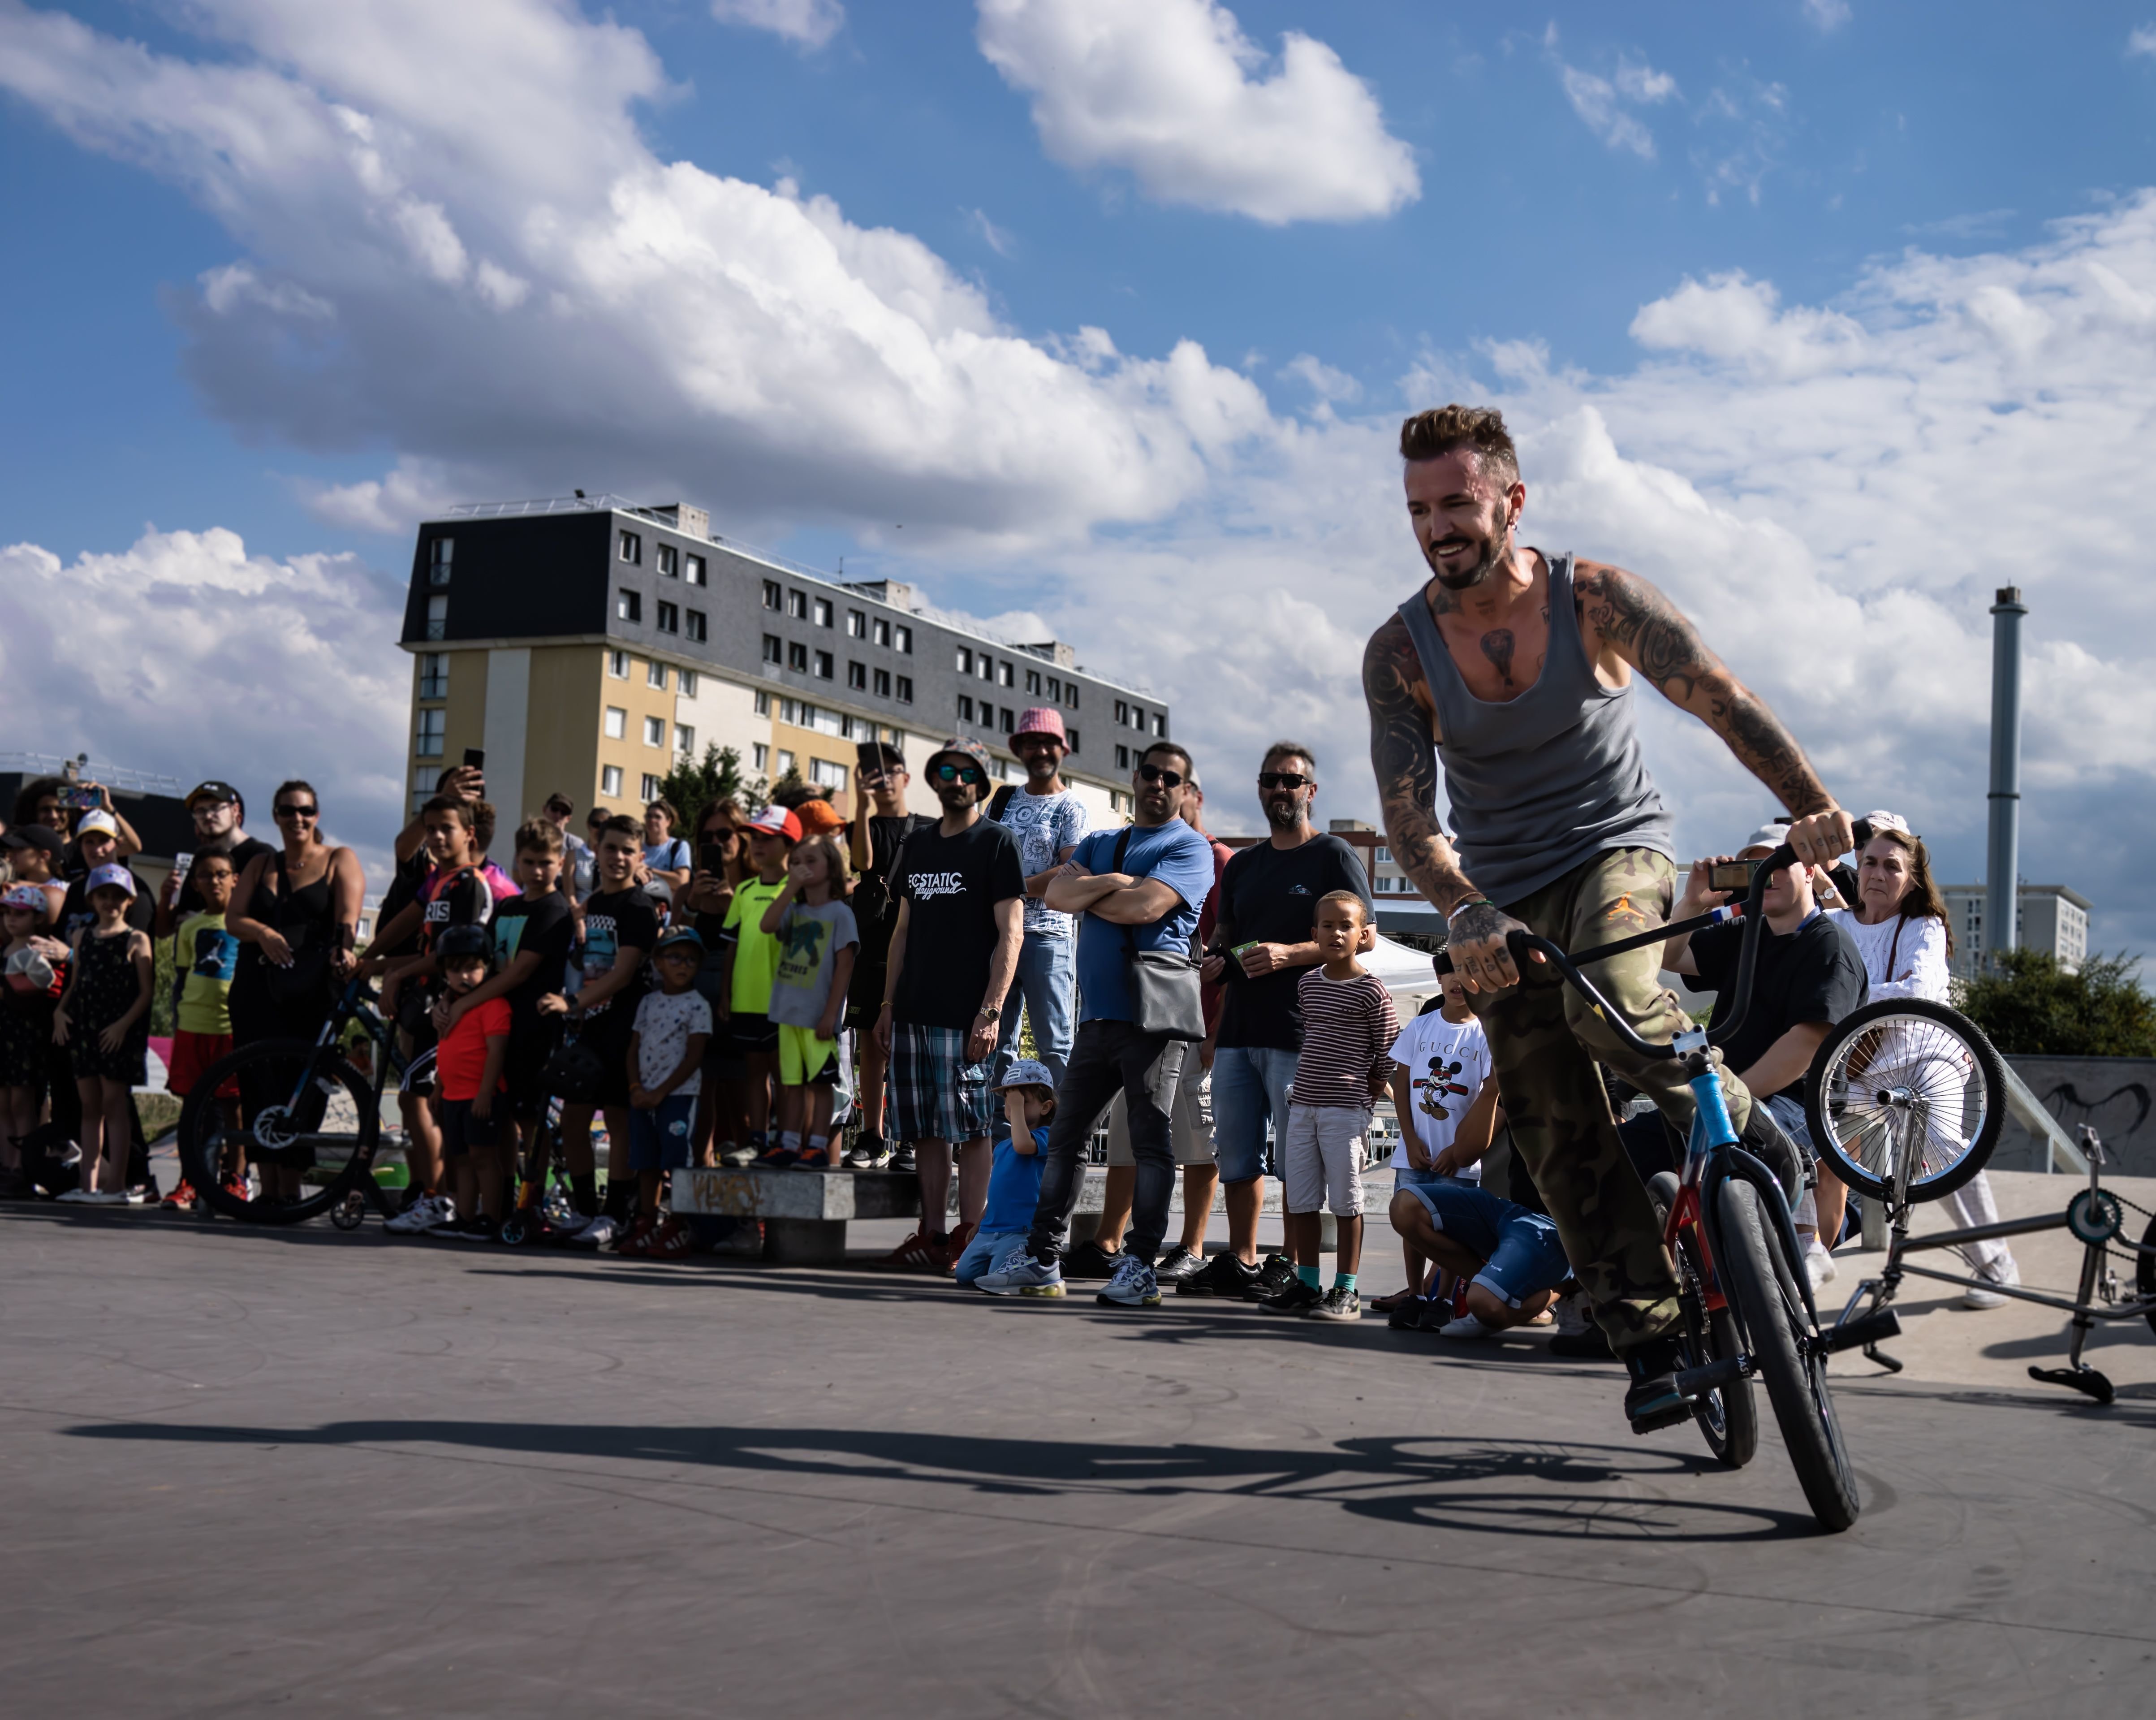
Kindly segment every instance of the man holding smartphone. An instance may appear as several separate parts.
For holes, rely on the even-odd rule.
[[[1021,1012],[1030,1023],[1036,1055],[1060,1086],[1072,1043],[1075,985],[1075,916],[1046,906],[1045,890],[1088,830],[1086,809],[1060,776],[1060,765],[1070,749],[1060,712],[1045,706],[1022,712],[1009,742],[1028,772],[1025,783],[998,790],[990,814],[1018,839],[1025,876],[1024,934],[1017,978],[1004,1009],[992,1085],[1000,1085],[1019,1055]]]
[[[858,746],[854,818],[850,834],[850,859],[857,880],[852,900],[860,946],[849,993],[846,1021],[860,1049],[861,1132],[846,1162],[853,1168],[877,1168],[891,1162],[894,1155],[885,1132],[886,1053],[875,1030],[885,993],[888,953],[898,911],[889,886],[892,867],[906,839],[937,820],[905,809],[910,777],[901,750],[890,742],[870,740]],[[916,1168],[911,1147],[900,1148],[898,1168],[911,1174]]]

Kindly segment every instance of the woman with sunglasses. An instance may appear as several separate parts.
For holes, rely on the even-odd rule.
[[[725,983],[721,937],[737,887],[750,873],[743,815],[732,799],[721,799],[706,807],[696,823],[693,844],[694,870],[680,906],[703,940],[707,954],[699,973],[696,988],[716,1009]],[[727,1035],[713,1035],[707,1049],[693,1136],[701,1164],[715,1163],[715,1151],[732,1153],[734,1162],[742,1162],[749,1131],[746,1109],[747,1061]]]
[[[292,780],[279,786],[271,805],[283,846],[249,861],[235,886],[226,925],[241,945],[228,1001],[235,1048],[273,1037],[314,1040],[330,1014],[336,987],[355,970],[354,945],[365,878],[354,851],[329,843],[321,833],[319,798],[310,783]],[[263,1195],[273,1199],[297,1198],[301,1172],[292,1166],[263,1166]],[[266,1093],[248,1093],[243,1086],[242,1103],[247,1113],[271,1099]]]

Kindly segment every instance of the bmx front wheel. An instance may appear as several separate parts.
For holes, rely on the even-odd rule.
[[[1727,1307],[1710,1310],[1706,1304],[1711,1284],[1692,1231],[1680,1235],[1676,1258],[1685,1329],[1695,1364],[1737,1358],[1743,1347],[1736,1321]],[[1755,1456],[1758,1433],[1758,1409],[1750,1379],[1741,1379],[1701,1395],[1693,1404],[1693,1416],[1712,1455],[1727,1468],[1741,1468]],[[1673,1173],[1662,1172],[1650,1179],[1646,1188],[1666,1230],[1668,1213],[1679,1197],[1680,1181]]]
[[[197,1078],[182,1108],[177,1134],[182,1163],[188,1180],[211,1211],[240,1221],[277,1225],[302,1224],[327,1210],[341,1210],[346,1196],[359,1189],[371,1167],[379,1123],[373,1096],[363,1076],[340,1056],[318,1056],[315,1043],[295,1039],[255,1041],[220,1060]],[[226,1186],[228,1178],[244,1190],[243,1165],[261,1171],[275,1165],[301,1172],[300,1194],[291,1199],[234,1194]],[[216,1096],[235,1084],[239,1096],[235,1102]],[[234,1129],[229,1114],[236,1109],[242,1121]]]
[[[1871,1199],[1892,1200],[1891,1178],[1912,1201],[1935,1199],[1963,1186],[1981,1170],[1997,1143],[2005,1111],[2005,1076],[2000,1058],[1982,1031],[1957,1010],[1928,1000],[1897,999],[1870,1004],[1844,1019],[1820,1045],[1805,1081],[1805,1108],[1815,1144],[1840,1179]]]
[[[1839,1533],[1853,1524],[1861,1508],[1861,1495],[1841,1439],[1827,1384],[1825,1357],[1811,1346],[1810,1321],[1799,1279],[1801,1265],[1788,1259],[1780,1229],[1768,1219],[1758,1189],[1733,1175],[1722,1182],[1717,1191],[1717,1260],[1725,1290],[1735,1302],[1756,1370],[1763,1377],[1779,1430],[1809,1504],[1823,1527]]]

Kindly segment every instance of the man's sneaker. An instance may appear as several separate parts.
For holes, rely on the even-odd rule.
[[[419,1235],[454,1216],[454,1204],[444,1197],[424,1192],[402,1212],[385,1221],[383,1229],[388,1233],[400,1235]]]
[[[647,1257],[655,1260],[677,1260],[685,1258],[695,1251],[695,1239],[688,1226],[678,1217],[670,1214],[653,1234],[645,1250]]]
[[[1625,1413],[1635,1434],[1643,1434],[1679,1425],[1691,1416],[1691,1405],[1678,1392],[1674,1377],[1683,1358],[1675,1339],[1654,1338],[1629,1348],[1622,1356],[1631,1380],[1625,1400]]]
[[[1963,1307],[1972,1310],[1988,1310],[2005,1306],[2011,1298],[1992,1288],[1974,1286],[1965,1291],[1959,1301]],[[2019,1286],[2020,1280],[2018,1266],[2010,1256],[2004,1270],[1997,1272],[1979,1268],[1975,1276],[1991,1285]]]
[[[1463,1314],[1437,1327],[1437,1336],[1456,1340],[1477,1341],[1496,1337],[1498,1329],[1487,1325],[1474,1314]]]
[[[1015,1245],[976,1281],[976,1287],[991,1295],[1061,1297],[1066,1293],[1060,1266],[1053,1261],[1045,1264],[1033,1258],[1024,1243]]]
[[[1324,1294],[1297,1276],[1291,1276],[1281,1288],[1260,1301],[1259,1305],[1262,1312],[1270,1314],[1300,1317],[1312,1312],[1324,1302]],[[1360,1315],[1358,1302],[1357,1318]]]
[[[160,1203],[161,1209],[167,1210],[190,1210],[195,1204],[197,1197],[190,1184],[183,1178],[170,1193],[165,1195]]]
[[[1197,1252],[1178,1245],[1154,1265],[1156,1278],[1163,1282],[1173,1281],[1179,1286],[1182,1282],[1202,1269],[1204,1264],[1203,1257]]]
[[[916,1171],[916,1153],[912,1143],[909,1142],[897,1147],[891,1159],[889,1168],[896,1172],[906,1174],[915,1174]]]
[[[1211,1257],[1204,1266],[1178,1282],[1178,1294],[1185,1296],[1206,1296],[1240,1301],[1249,1286],[1258,1279],[1260,1268],[1245,1263],[1231,1252],[1224,1251]]]
[[[1103,1249],[1096,1239],[1089,1239],[1074,1246],[1062,1263],[1063,1276],[1069,1281],[1105,1281],[1113,1276],[1121,1261],[1121,1254]]]
[[[571,1240],[571,1245],[590,1250],[602,1250],[613,1242],[620,1228],[616,1219],[603,1211],[590,1219]]]
[[[916,1230],[879,1262],[885,1269],[939,1273],[947,1270],[943,1251],[947,1238],[944,1234]]]
[[[847,1168],[859,1170],[880,1168],[890,1157],[889,1147],[879,1138],[864,1134],[846,1153],[844,1161]]]
[[[638,1219],[618,1245],[615,1251],[621,1255],[629,1257],[643,1257],[648,1254],[649,1245],[658,1226],[648,1217]]]
[[[1360,1321],[1361,1304],[1358,1291],[1336,1284],[1326,1291],[1317,1305],[1309,1310],[1308,1317],[1317,1320],[1338,1322]]]
[[[1128,1255],[1118,1261],[1114,1273],[1106,1286],[1096,1294],[1096,1302],[1105,1305],[1128,1307],[1158,1307],[1163,1299],[1153,1268]]]
[[[1296,1281],[1295,1266],[1284,1254],[1274,1253],[1265,1260],[1242,1291],[1242,1300],[1250,1302],[1260,1302],[1276,1295],[1291,1282]]]

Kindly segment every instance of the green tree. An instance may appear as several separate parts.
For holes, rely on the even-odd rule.
[[[706,809],[721,799],[731,799],[745,809],[764,800],[767,788],[762,777],[749,778],[743,773],[737,750],[708,743],[700,761],[683,754],[661,783],[660,794],[677,809],[681,818],[676,834],[690,839]]]
[[[2156,999],[2143,990],[2135,977],[2139,958],[2125,954],[2086,959],[2077,973],[2068,973],[2050,952],[2019,949],[1997,954],[1994,969],[1959,985],[1958,1004],[2004,1054],[2132,1057],[2156,1057]]]

